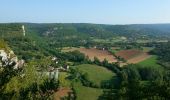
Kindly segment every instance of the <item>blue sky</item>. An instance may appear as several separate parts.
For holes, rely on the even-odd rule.
[[[1,0],[0,3],[0,21],[1,23],[8,22],[24,22],[45,23],[90,23],[111,24],[137,24],[142,23],[140,24],[147,23],[170,23],[170,0]]]

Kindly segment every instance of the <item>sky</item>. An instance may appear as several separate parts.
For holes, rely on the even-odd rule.
[[[19,22],[45,23],[86,23],[107,24],[140,24],[161,23],[170,23],[170,0],[0,0],[0,23]]]

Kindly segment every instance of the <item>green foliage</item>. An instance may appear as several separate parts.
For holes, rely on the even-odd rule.
[[[69,76],[70,76],[69,73],[64,72],[60,72],[59,77],[58,81],[59,79],[59,85],[62,87],[70,87],[71,85],[71,81],[70,83]]]
[[[79,62],[79,63],[87,61],[86,60],[86,56],[82,53],[80,51],[76,50],[77,51],[73,51],[65,53],[65,55],[66,59],[71,60],[69,61]]]
[[[0,39],[0,50],[10,51],[9,50],[9,48],[5,41]]]
[[[45,77],[41,76],[38,76],[38,73],[37,73],[33,62],[30,63],[26,65],[23,70],[15,70],[9,66],[5,67],[1,72],[0,79],[1,77],[0,86],[0,99],[19,99],[17,100],[34,99],[39,100],[46,99],[50,99],[52,94],[53,94],[54,90],[58,88],[58,82],[57,82],[54,80],[49,80]]]
[[[120,86],[119,84],[119,89],[117,90],[112,89],[105,94],[105,97],[110,100],[118,99],[119,100],[139,100],[144,99],[148,100],[163,99],[168,99],[169,97],[170,92],[169,89],[170,86],[167,79],[170,76],[166,74],[170,72],[168,71],[166,72],[163,68],[153,67],[142,67],[135,65],[129,65],[125,67],[127,68],[123,68],[121,72],[117,75],[120,77],[121,81]],[[144,81],[146,82],[143,82]]]
[[[64,76],[59,79],[61,86],[68,86],[72,85],[75,90],[78,100],[82,98],[86,100],[89,99],[96,100],[103,93],[102,89],[98,89],[99,87],[106,88],[111,88],[108,92],[106,96],[108,100],[117,99],[117,100],[122,99],[138,100],[139,99],[169,99],[170,76],[169,71],[159,67],[155,67],[157,59],[154,57],[140,63],[146,67],[142,67],[137,65],[129,65],[124,68],[118,68],[118,65],[109,63],[106,59],[102,62],[101,62],[95,57],[93,62],[88,59],[85,55],[77,51],[75,51],[64,53],[60,52],[61,48],[66,47],[78,47],[83,46],[87,48],[97,46],[98,49],[105,48],[109,51],[112,46],[118,46],[122,49],[129,49],[136,48],[141,49],[141,46],[147,45],[150,46],[156,46],[152,53],[158,55],[158,59],[160,64],[167,67],[170,65],[170,59],[169,53],[170,43],[154,43],[150,44],[144,43],[135,43],[141,41],[157,41],[162,39],[165,40],[170,36],[164,32],[161,26],[158,27],[153,25],[108,25],[86,24],[34,24],[24,23],[26,30],[26,34],[25,38],[22,34],[21,24],[0,24],[0,49],[9,50],[8,45],[15,53],[20,58],[26,60],[27,64],[22,71],[12,70],[11,65],[0,71],[0,99],[20,99],[18,100],[33,99],[39,100],[46,99],[51,99],[51,95],[53,94],[54,90],[58,88],[58,83],[54,80],[48,80],[44,77],[38,76],[36,72],[37,68],[47,69],[47,65],[48,66],[52,65],[51,59],[47,57],[52,56],[57,56],[61,62],[60,65],[62,65],[67,61],[71,61],[77,64],[88,63],[100,65],[101,66],[91,65],[82,65],[78,66],[76,70],[70,70],[71,77]],[[117,79],[116,82],[121,85],[117,85],[117,90],[115,90],[115,81],[110,81],[115,74]],[[64,80],[67,78],[74,82],[72,84]],[[126,40],[118,41],[122,36],[128,39]],[[112,88],[110,82],[114,83]],[[105,85],[103,86],[104,83],[109,84],[109,86]],[[122,58],[118,58],[119,60],[124,61]],[[114,54],[114,50],[110,52]],[[166,33],[169,32],[166,28]],[[36,62],[29,62],[33,60]],[[90,88],[95,87],[97,88]]]
[[[167,43],[161,43],[156,46],[156,48],[150,53],[153,53],[159,56],[158,57],[158,58],[160,62],[159,63],[167,68],[170,68],[169,64],[170,62],[170,43],[169,42]]]
[[[101,62],[100,61],[97,57],[94,57],[94,62],[93,60],[94,64],[99,65],[100,65]]]
[[[8,24],[0,24],[0,37],[4,38],[5,37],[12,37],[10,36],[14,37],[18,37],[19,36],[20,37],[22,33],[22,29],[20,24],[12,23]]]

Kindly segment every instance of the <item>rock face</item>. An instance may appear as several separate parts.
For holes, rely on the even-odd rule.
[[[23,36],[25,36],[25,28],[23,24],[22,26]]]
[[[17,55],[16,57],[13,51],[11,51],[8,53],[4,50],[0,50],[0,67],[13,66],[13,69],[17,69],[22,67],[24,64],[24,60],[18,60]]]

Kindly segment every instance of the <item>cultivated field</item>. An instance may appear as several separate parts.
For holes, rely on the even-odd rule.
[[[102,82],[111,80],[115,75],[116,78],[116,74],[105,68],[101,66],[86,64],[81,64],[83,65],[79,65],[75,67],[79,70],[78,71],[82,73],[82,74],[85,73],[88,75],[88,81],[89,81],[97,85],[98,86],[100,86]],[[83,86],[80,82],[76,82],[75,84],[74,82],[74,88],[77,95],[77,100],[98,100],[99,98],[103,93],[103,89],[99,88],[94,88]]]
[[[80,72],[85,74],[85,72],[88,76],[88,80],[93,83],[97,85],[97,86],[101,86],[102,82],[111,80],[113,77],[114,75],[115,77],[115,73],[114,73],[107,69],[101,66],[87,64],[84,64],[77,66],[77,68]]]
[[[149,55],[146,51],[136,50],[123,50],[121,51],[116,53],[116,55],[121,57],[125,59],[126,61],[127,59],[127,63],[131,63],[135,64],[145,60],[151,57],[151,55]],[[127,64],[124,63],[121,64],[122,66]]]
[[[117,51],[116,56],[119,56],[127,60],[128,60],[142,54],[143,52],[139,50],[122,50],[118,52]]]
[[[157,61],[157,56],[154,55],[149,58],[145,60],[143,60],[143,61],[138,63],[139,65],[146,66],[158,67],[162,66],[157,63],[158,59]]]
[[[135,57],[128,60],[128,63],[134,63],[135,64],[145,60],[151,57],[152,56],[146,53],[143,53]]]
[[[117,56],[119,56],[125,59],[126,61],[127,59],[127,63],[131,63],[135,64],[145,60],[151,57],[152,56],[148,54],[149,51],[153,49],[154,48],[144,48],[144,50],[135,50],[137,49],[126,50],[116,51],[115,54]],[[102,60],[107,59],[109,63],[116,62],[117,62],[117,60],[111,53],[106,50],[100,50],[93,48],[88,49],[86,48],[80,47],[82,48],[77,48],[71,47],[73,48],[67,47],[69,48],[65,48],[61,51],[66,52],[77,50],[80,51],[80,52],[85,54],[87,56],[92,60],[94,60],[94,57],[97,57],[100,61],[104,61]],[[121,66],[126,65],[126,63],[121,63]]]
[[[105,50],[100,50],[93,48],[88,49],[84,48],[81,48],[78,50],[86,55],[92,60],[95,58],[93,57],[97,57],[100,61],[104,61],[102,60],[106,59],[109,60],[107,61],[111,63],[112,62],[116,62],[117,61],[113,55],[107,51]]]
[[[81,83],[78,82],[74,84],[74,87],[77,98],[75,99],[80,100],[98,100],[99,98],[103,93],[103,89],[94,88],[88,87],[83,86]]]
[[[107,59],[109,63],[116,62],[117,61],[113,55],[106,50],[100,50],[93,48],[88,49],[86,48],[80,47],[82,48],[78,48],[70,47],[72,48],[67,47],[69,48],[65,48],[61,51],[63,52],[67,52],[76,50],[80,51],[80,52],[85,54],[85,55],[89,57],[89,59],[94,60],[94,57],[97,57],[100,61],[104,61],[102,60]]]
[[[62,47],[62,52],[68,52],[78,50],[81,48],[71,47],[64,47],[63,49]]]

